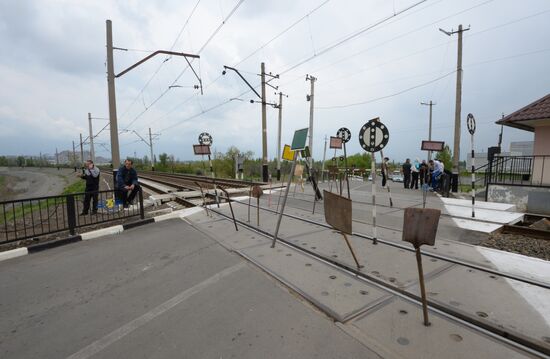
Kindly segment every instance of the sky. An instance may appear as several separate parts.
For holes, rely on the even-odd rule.
[[[136,136],[146,137],[149,128],[157,135],[153,143],[155,154],[166,152],[181,160],[194,160],[192,146],[202,131],[213,136],[213,150],[224,152],[232,145],[261,157],[261,104],[249,102],[257,97],[233,71],[222,76],[223,65],[235,67],[260,92],[260,63],[265,62],[266,72],[280,75],[270,83],[284,93],[282,116],[282,143],[290,143],[295,130],[309,126],[310,104],[306,99],[311,85],[305,75],[316,76],[314,99],[313,158],[322,160],[325,136],[334,136],[340,127],[350,128],[352,136],[347,153],[360,153],[358,130],[372,118],[379,117],[391,133],[384,155],[398,162],[408,158],[426,158],[419,145],[428,137],[428,107],[419,103],[433,101],[433,138],[453,146],[458,35],[447,36],[438,29],[457,30],[460,23],[469,30],[464,32],[461,149],[461,160],[470,150],[470,138],[465,125],[468,112],[476,117],[475,149],[480,152],[497,144],[500,127],[493,122],[550,93],[550,2],[543,0],[466,0],[462,1],[442,0],[168,0],[160,1],[0,0],[0,155],[33,155],[71,149],[73,139],[78,145],[80,132],[88,138],[88,113],[92,113],[97,155],[110,157],[110,140],[108,124],[108,106],[106,72],[106,19],[112,19],[114,46],[126,49],[114,51],[115,74],[157,50],[168,50],[201,55],[191,64],[203,82],[204,95],[192,87],[199,82],[182,57],[157,56],[115,80],[121,157],[149,155],[149,147]],[[276,157],[278,109],[267,106],[268,158]],[[508,151],[510,142],[533,140],[533,133],[504,127],[503,149]],[[278,103],[276,90],[267,86],[267,103]]]

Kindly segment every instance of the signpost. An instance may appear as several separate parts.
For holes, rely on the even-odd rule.
[[[260,198],[263,194],[263,191],[261,187],[257,185],[255,185],[252,189],[251,193],[253,197],[257,199],[257,225],[259,228],[260,224]]]
[[[372,198],[373,208],[372,212],[373,226],[373,243],[377,244],[376,212],[376,186],[375,157],[375,153],[382,150],[387,144],[389,140],[389,129],[381,122],[379,118],[376,118],[371,120],[361,127],[359,134],[359,142],[363,149],[371,153],[372,192]]]
[[[424,326],[430,326],[428,316],[426,295],[420,247],[425,244],[432,246],[434,245],[440,214],[440,210],[434,209],[409,208],[405,208],[402,240],[409,242],[414,245],[419,274],[419,278],[422,301],[424,321]]]
[[[271,248],[275,247],[276,240],[277,240],[281,222],[288,195],[289,190],[296,165],[296,161],[297,155],[299,150],[304,150],[307,137],[308,128],[303,129],[295,131],[293,139],[291,148],[294,152],[292,168],[291,169],[288,182],[285,190],[285,194],[281,208],[281,212],[280,212],[278,217],[275,231]]]
[[[428,151],[435,151],[439,152],[444,150],[444,141],[429,141],[423,140],[421,146],[421,150]]]
[[[337,132],[337,137],[341,138],[343,146],[344,154],[344,158],[343,158],[345,170],[345,173],[347,185],[348,198],[351,199],[350,192],[348,173],[347,156],[346,148],[346,144],[351,138],[351,131],[345,127],[341,127]]]
[[[212,145],[213,141],[212,137],[209,133],[205,132],[204,132],[200,134],[198,138],[199,144],[208,146],[209,147]],[[210,151],[209,151],[208,155],[209,165],[212,178],[213,177],[215,177],[212,164],[211,155]]]
[[[474,135],[476,128],[476,122],[473,114],[469,113],[467,116],[467,126],[468,130],[471,135],[471,177],[472,181],[471,185],[472,197],[472,218],[476,217],[475,216],[475,208],[474,210],[475,202],[475,163],[474,140]]]
[[[334,178],[334,182],[337,189],[338,191],[338,184],[337,182],[340,177],[338,169],[338,160],[336,156],[336,153],[337,149],[342,149],[343,143],[343,139],[337,136],[335,137],[331,136],[330,139],[330,149],[334,149],[334,156],[332,159],[333,164],[336,166],[336,170],[337,171],[333,172]],[[329,186],[332,192],[332,185],[330,182],[330,176],[329,179]],[[339,193],[341,194],[341,188]]]

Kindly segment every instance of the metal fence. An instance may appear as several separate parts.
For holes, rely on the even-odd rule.
[[[38,237],[59,232],[68,231],[71,235],[75,235],[78,228],[134,217],[144,218],[143,195],[140,190],[134,204],[123,209],[122,201],[118,199],[117,191],[110,190],[90,193],[90,208],[87,214],[83,214],[86,193],[41,197],[0,202],[0,244]],[[93,208],[93,198],[96,194],[98,204],[97,213]]]
[[[550,156],[538,155],[534,156],[495,156],[494,160],[486,165],[485,176],[485,185],[495,184],[498,185],[510,185],[542,187],[550,187]]]

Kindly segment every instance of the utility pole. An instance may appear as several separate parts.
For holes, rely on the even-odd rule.
[[[92,120],[91,113],[88,113],[89,130],[90,150],[90,158],[95,164],[95,153],[93,140],[94,136],[93,135],[92,124]]]
[[[80,132],[80,162],[84,163],[84,157],[83,144],[82,135]]]
[[[306,81],[310,81],[311,88],[310,89],[310,95],[306,97],[310,103],[310,107],[309,130],[309,146],[310,154],[309,165],[312,170],[313,168],[313,130],[314,96],[314,83],[318,79],[310,75],[306,75]]]
[[[114,181],[116,182],[116,176],[120,162],[120,160],[118,130],[116,105],[115,86],[115,78],[113,58],[112,24],[111,20],[106,20],[107,65],[108,98],[109,108],[110,131],[111,151],[113,174]]]
[[[151,163],[151,170],[154,171],[155,169],[155,164],[153,152],[153,146],[152,137],[151,128],[149,128],[149,143],[150,147]]]
[[[267,126],[266,119],[267,113],[266,92],[265,69],[265,64],[263,61],[261,64],[261,81],[262,115],[262,176],[263,182],[268,182],[269,178],[268,171],[267,142]]]
[[[286,95],[281,92],[279,92],[278,116],[278,132],[277,153],[277,180],[280,181],[281,177],[281,146],[282,126],[282,116],[283,100],[283,96],[288,97],[288,95]]]
[[[449,36],[458,33],[458,42],[457,65],[456,101],[455,110],[455,123],[454,136],[453,157],[452,176],[451,180],[452,192],[458,192],[459,161],[460,149],[461,111],[462,83],[463,72],[462,67],[462,39],[464,31],[467,31],[471,28],[463,29],[462,24],[460,24],[458,30],[449,32],[441,29],[439,30]]]
[[[432,109],[433,105],[437,105],[430,100],[430,102],[429,103],[421,102],[421,105],[425,105],[429,106],[429,128],[428,141],[431,141],[432,139]],[[428,160],[429,162],[432,158],[432,151],[428,151]]]
[[[74,140],[72,141],[73,151],[73,166],[76,173],[76,153]]]
[[[268,167],[267,146],[267,125],[266,120],[267,112],[266,108],[268,104],[273,107],[277,107],[277,105],[273,103],[268,103],[266,99],[266,84],[276,90],[278,90],[278,86],[272,86],[269,82],[274,79],[278,79],[280,75],[265,74],[265,63],[261,62],[261,67],[261,96],[256,90],[242,75],[236,68],[224,65],[224,70],[222,71],[222,75],[226,75],[226,70],[232,70],[242,79],[261,101],[262,107],[262,180],[267,183],[269,179]],[[269,81],[265,81],[266,75],[270,77]],[[255,103],[259,101],[250,100],[251,103]]]
[[[324,181],[324,173],[326,157],[327,141],[327,136],[325,135],[324,151],[323,158],[321,174],[321,177]]]

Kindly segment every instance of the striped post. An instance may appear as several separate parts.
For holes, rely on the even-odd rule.
[[[471,183],[472,189],[471,187],[472,195],[472,218],[476,217],[475,216],[475,207],[474,209],[475,203],[475,162],[474,141],[474,136],[472,132],[471,137],[471,167],[472,185]]]
[[[375,152],[371,152],[371,163],[372,185],[372,201],[373,207],[372,211],[373,233],[373,244],[377,244],[377,237],[376,216],[376,183],[375,162]]]

